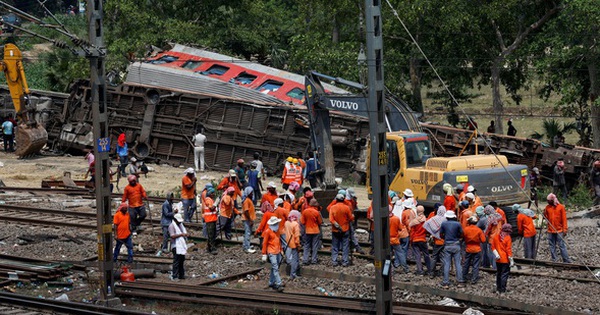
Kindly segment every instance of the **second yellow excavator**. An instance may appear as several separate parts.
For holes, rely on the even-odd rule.
[[[0,69],[4,72],[16,114],[18,125],[16,129],[16,149],[15,154],[21,158],[29,156],[38,152],[46,145],[48,138],[47,132],[42,125],[35,120],[35,107],[31,107],[29,97],[30,91],[27,82],[22,61],[22,56],[21,52],[16,45],[8,43],[4,47],[4,57],[0,64]]]

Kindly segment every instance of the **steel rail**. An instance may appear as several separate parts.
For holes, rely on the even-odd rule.
[[[189,286],[178,284],[162,284],[158,287],[155,282],[145,281],[138,281],[134,283],[122,283],[116,286],[115,291],[118,295],[142,297],[157,299],[163,299],[202,304],[208,304],[226,306],[242,306],[248,308],[271,310],[276,309],[280,311],[307,314],[327,314],[343,312],[345,314],[366,314],[375,312],[375,301],[366,299],[342,298],[289,293],[275,293],[271,291],[251,291],[221,288]],[[405,306],[396,302],[393,314],[429,314],[433,315],[452,314],[461,314],[466,308],[454,307],[447,307],[413,303]]]
[[[149,313],[121,309],[105,307],[93,304],[78,303],[72,302],[66,302],[49,299],[42,299],[34,297],[10,293],[0,292],[0,302],[15,305],[22,307],[26,307],[35,309],[46,310],[53,312],[58,312],[62,314],[93,315],[113,314],[116,315],[144,315]]]

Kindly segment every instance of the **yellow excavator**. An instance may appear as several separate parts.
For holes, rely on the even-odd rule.
[[[11,96],[14,108],[16,113],[18,125],[16,129],[16,149],[15,154],[21,158],[29,156],[38,152],[46,145],[48,138],[48,134],[44,127],[35,120],[35,107],[31,106],[29,95],[30,91],[27,82],[22,61],[22,56],[21,52],[16,45],[8,43],[4,47],[4,58],[0,63],[0,68],[5,74],[6,80]]]

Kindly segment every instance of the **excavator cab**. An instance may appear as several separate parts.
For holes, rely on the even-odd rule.
[[[16,135],[15,139],[17,144],[15,154],[20,157],[26,157],[40,151],[46,145],[48,138],[47,131],[34,118],[35,109],[31,104],[29,97],[30,93],[24,71],[22,60],[22,54],[16,45],[7,43],[4,47],[4,58],[0,63],[0,68],[5,74],[7,84],[9,88],[14,108],[16,113],[18,126],[16,126]]]

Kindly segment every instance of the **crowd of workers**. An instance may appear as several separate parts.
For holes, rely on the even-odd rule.
[[[284,285],[279,274],[279,266],[284,260],[291,266],[290,281],[299,276],[299,265],[319,264],[317,253],[322,247],[322,236],[328,225],[332,234],[331,265],[344,267],[351,264],[352,250],[365,254],[355,235],[355,211],[357,207],[357,197],[353,188],[339,190],[334,200],[317,200],[310,185],[303,186],[313,172],[306,169],[312,164],[312,170],[319,168],[314,158],[304,162],[300,156],[286,158],[281,183],[269,182],[263,194],[264,169],[258,152],[248,168],[242,158],[217,185],[207,184],[198,193],[196,171],[192,168],[185,169],[181,184],[181,202],[175,205],[173,193],[168,193],[162,207],[161,223],[164,241],[157,255],[171,252],[174,260],[172,279],[185,279],[184,267],[187,232],[185,222],[192,222],[199,206],[203,225],[202,233],[207,239],[206,253],[217,255],[217,238],[231,239],[236,216],[240,216],[244,227],[242,249],[249,254],[257,252],[250,243],[253,235],[259,237],[262,260],[271,264],[269,287],[281,291]],[[415,274],[442,277],[441,285],[447,289],[451,284],[449,274],[454,264],[457,286],[464,286],[467,282],[476,283],[479,279],[479,270],[481,266],[497,269],[497,292],[505,292],[510,269],[514,265],[512,235],[519,234],[522,238],[524,257],[535,259],[537,231],[533,221],[538,219],[534,211],[515,204],[510,210],[517,214],[516,233],[508,222],[504,211],[494,202],[483,205],[473,184],[462,183],[455,186],[444,184],[445,199],[428,215],[409,188],[400,193],[389,191],[389,223],[392,264],[396,273],[411,272],[406,259],[413,259],[416,263]],[[146,215],[144,203],[148,198],[139,180],[139,175],[133,168],[127,178],[128,184],[124,189],[122,200],[114,219],[116,234],[115,261],[123,244],[128,248],[128,262],[133,260],[132,240]],[[557,261],[557,247],[564,262],[571,263],[563,238],[568,231],[565,208],[554,194],[549,194],[543,216],[548,223],[547,236],[552,260]],[[371,242],[373,241],[374,221],[373,208],[369,207],[367,214]],[[530,178],[532,187],[537,187],[540,173],[533,170]],[[326,214],[327,224],[322,215]]]

